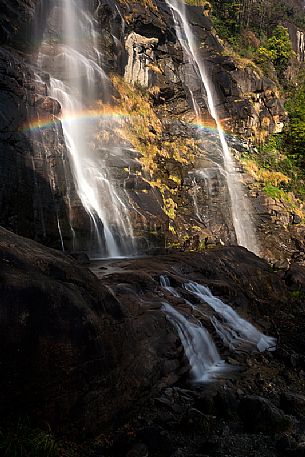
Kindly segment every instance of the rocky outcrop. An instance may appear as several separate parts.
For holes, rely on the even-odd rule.
[[[154,52],[154,48],[158,42],[158,38],[147,38],[133,32],[126,37],[125,46],[128,56],[128,62],[125,71],[125,79],[128,83],[137,84],[143,87],[148,87],[153,86],[153,72]]]
[[[25,50],[30,46],[35,47],[39,38],[45,22],[45,17],[48,6],[48,3],[43,0],[17,0],[13,3],[9,0],[1,0],[0,5],[1,14],[0,23],[0,43],[1,45],[5,44]]]
[[[304,62],[305,60],[305,31],[297,27],[292,23],[287,23],[287,25],[289,32],[293,48],[296,54],[296,56],[299,62]]]
[[[217,65],[213,67],[213,76],[217,86],[221,92],[221,98],[224,110],[223,114],[225,122],[233,132],[238,134],[252,143],[260,142],[264,142],[270,134],[279,133],[283,130],[286,115],[284,107],[284,102],[281,98],[279,91],[274,82],[267,78],[259,75],[258,71],[250,67],[240,68],[231,59],[226,59],[221,65],[221,70],[217,72]],[[230,118],[225,118],[227,112]]]

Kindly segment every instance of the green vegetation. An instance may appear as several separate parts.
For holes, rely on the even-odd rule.
[[[0,454],[4,457],[56,457],[59,455],[56,441],[49,430],[45,431],[31,427],[27,421],[20,420],[16,423],[4,428],[0,428]]]
[[[297,290],[293,291],[291,291],[290,294],[293,299],[300,300],[304,300],[305,298],[305,293],[301,291]]]
[[[210,0],[213,10],[213,17],[217,18],[220,26],[219,33],[223,32],[227,36],[234,36],[237,40],[241,38],[244,30],[252,30],[259,38],[270,35],[275,27],[279,24],[283,24],[289,21],[300,27],[305,27],[304,5],[302,0]]]
[[[305,19],[304,8],[297,2],[292,2],[289,0],[260,0],[256,1],[246,0],[212,0],[212,20],[215,28],[218,34],[225,42],[230,47],[242,57],[252,60],[260,65],[265,74],[274,78],[277,72],[280,80],[283,79],[283,73],[286,69],[290,60],[294,55],[288,31],[284,24],[288,21],[297,24],[305,23]]]
[[[284,138],[284,144],[289,154],[290,159],[296,163],[300,167],[304,169],[305,165],[305,75],[303,72],[300,76],[300,82],[299,84],[292,93],[288,102],[287,103],[287,110],[288,108],[290,122],[286,128]]]
[[[146,173],[146,178],[149,183],[160,191],[163,199],[163,209],[171,221],[175,221],[179,202],[179,194],[182,184],[182,168],[188,166],[194,159],[196,151],[198,147],[194,139],[176,136],[172,136],[170,141],[165,141],[162,123],[153,108],[153,104],[152,97],[156,91],[155,87],[148,90],[138,87],[134,87],[126,82],[121,78],[117,76],[113,76],[112,81],[119,95],[116,101],[117,105],[121,110],[129,115],[119,132],[120,136],[131,143],[136,150],[142,153],[141,162]],[[174,167],[169,165],[174,164]]]
[[[305,171],[299,167],[294,158],[290,155],[285,146],[285,139],[284,134],[277,134],[270,137],[268,141],[260,146],[259,150],[255,153],[253,152],[245,153],[242,158],[242,162],[249,174],[251,174],[258,184],[268,196],[283,203],[287,209],[293,211],[303,219],[305,216],[305,210],[304,206],[305,200]]]
[[[256,60],[258,61],[267,62],[271,61],[274,65],[278,72],[282,72],[287,68],[289,61],[294,55],[288,31],[286,28],[279,24],[275,29],[271,37],[267,39],[264,46],[260,46],[256,53]]]
[[[255,179],[259,187],[270,197],[281,202],[304,218],[305,184],[305,72],[301,72],[297,87],[293,86],[296,77],[288,81],[286,71],[295,56],[288,30],[283,24],[292,23],[299,27],[305,27],[305,17],[303,1],[299,0],[211,0],[212,11],[211,15],[214,26],[218,34],[224,43],[225,49],[224,53],[232,56],[239,66],[259,66],[259,73],[269,77],[277,83],[279,90],[287,101],[288,120],[283,133],[271,136],[265,144],[261,141],[258,151],[245,154],[242,158],[243,163],[247,170]],[[294,72],[298,72],[299,66],[294,64]]]

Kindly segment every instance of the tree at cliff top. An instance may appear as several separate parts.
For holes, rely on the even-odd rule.
[[[261,33],[265,33],[269,36],[270,30],[278,24],[288,21],[292,22],[299,26],[305,26],[304,5],[302,0],[211,0],[215,16],[225,23],[223,24],[228,26],[231,32],[238,32],[246,28],[249,28]]]

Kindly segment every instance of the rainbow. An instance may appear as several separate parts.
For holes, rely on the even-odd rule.
[[[102,108],[82,110],[81,111],[65,112],[58,116],[56,116],[51,114],[47,116],[38,117],[26,123],[21,129],[23,133],[39,131],[41,129],[47,129],[56,125],[60,128],[61,123],[82,122],[105,120],[125,120],[130,118],[137,117],[121,110],[116,110],[110,106],[107,107],[103,106]],[[186,121],[189,125],[199,130],[214,133],[218,131],[216,123],[213,119],[197,119],[193,121]],[[223,127],[226,118],[221,121],[222,128],[225,133],[230,134],[231,132],[225,130]]]
[[[56,125],[60,126],[62,122],[63,123],[95,121],[103,119],[103,120],[124,119],[129,118],[132,116],[126,112],[120,111],[116,111],[111,108],[107,109],[106,110],[104,106],[102,109],[92,109],[62,113],[59,117],[51,114],[48,116],[38,117],[26,123],[21,129],[23,133],[37,131],[41,129],[46,129],[52,127]]]
[[[194,121],[188,123],[199,130],[202,130],[213,133],[217,133],[218,129],[216,123],[213,119],[205,120],[201,120],[197,119]],[[233,133],[228,130],[227,131],[224,127],[224,122],[229,119],[224,119],[220,120],[221,127],[224,132],[224,133],[231,134]]]

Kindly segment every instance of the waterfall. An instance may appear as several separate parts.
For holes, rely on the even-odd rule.
[[[170,305],[169,303],[165,302],[162,309],[166,314],[169,320],[177,330],[184,349],[185,354],[189,362],[191,369],[191,374],[194,382],[204,382],[213,379],[215,375],[221,373],[229,368],[221,358],[210,334],[202,325],[200,321],[192,316],[193,322],[188,321],[185,316]],[[188,301],[183,299],[177,290],[171,286],[169,277],[161,274],[160,281],[161,286],[173,296],[180,299],[194,311],[194,306]]]
[[[171,284],[168,276],[162,275],[159,280],[162,288],[175,298],[179,298],[182,304],[201,315],[204,321],[210,322],[214,328],[216,333],[224,345],[233,351],[251,352],[256,351],[262,352],[275,350],[276,346],[276,339],[265,335],[257,329],[249,322],[239,316],[237,312],[218,298],[214,296],[208,288],[195,282],[189,282],[183,285],[183,288],[192,295],[200,300],[201,304],[196,304],[184,298]],[[233,369],[221,359],[216,346],[210,333],[203,326],[200,320],[194,317],[192,312],[188,314],[188,318],[167,302],[163,302],[163,309],[170,321],[176,329],[181,340],[185,353],[190,365],[192,374],[194,381],[198,382],[207,381],[229,369]],[[211,312],[205,310],[202,304],[206,304],[211,308]]]
[[[204,62],[200,55],[199,51],[200,43],[196,43],[195,37],[187,19],[185,4],[179,0],[166,0],[167,3],[171,10],[175,24],[176,32],[186,57],[193,64],[194,70],[199,76],[205,89],[209,111],[216,124],[219,138],[223,154],[223,160],[226,179],[230,197],[232,218],[238,244],[259,255],[259,249],[253,225],[251,219],[251,209],[244,193],[243,186],[235,169],[235,164],[224,134],[217,112],[213,98],[212,87],[208,78]],[[200,119],[200,108],[191,89],[190,90],[191,96],[195,112],[198,119]]]
[[[59,101],[62,107],[61,116],[63,130],[76,190],[83,206],[90,218],[93,233],[90,252],[92,256],[97,257],[131,255],[134,251],[132,226],[130,221],[128,204],[125,200],[126,195],[115,187],[106,163],[107,154],[119,155],[122,151],[114,133],[115,128],[120,126],[119,121],[109,110],[111,87],[111,83],[102,67],[102,54],[98,49],[98,35],[95,22],[87,10],[82,0],[64,0],[59,7],[55,2],[51,11],[53,23],[56,23],[58,42],[47,36],[41,48],[38,61],[41,70],[47,71],[50,75],[50,95]],[[104,145],[103,134],[111,138]]]
[[[195,323],[188,321],[185,316],[172,307],[169,303],[163,303],[163,309],[169,320],[176,328],[184,349],[185,354],[189,362],[191,368],[191,372],[194,382],[203,382],[213,379],[217,373],[222,372],[225,368],[225,363],[221,360],[216,347],[207,331],[202,326],[199,321]]]
[[[252,348],[257,349],[261,352],[275,350],[276,346],[276,340],[273,338],[265,335],[258,330],[250,323],[246,320],[240,317],[237,312],[218,298],[214,296],[208,288],[194,282],[190,282],[184,285],[185,289],[205,303],[206,303],[215,311],[217,316],[213,316],[211,319],[216,331],[226,345],[235,350],[244,347],[248,349]]]
[[[179,297],[180,297],[179,293],[176,291],[174,287],[171,287],[169,278],[167,276],[163,275],[161,275],[160,278],[160,283],[162,287],[174,296],[178,298]]]

